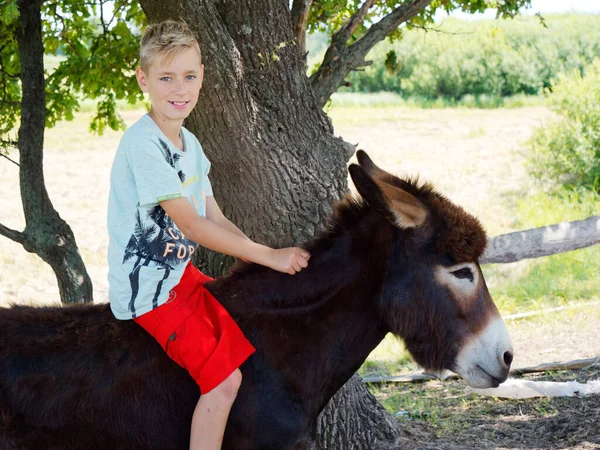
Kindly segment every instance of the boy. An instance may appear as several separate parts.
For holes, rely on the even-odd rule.
[[[251,241],[223,215],[213,196],[208,174],[210,165],[197,140],[182,124],[196,104],[202,83],[204,70],[198,43],[186,23],[167,21],[147,28],[142,37],[140,51],[141,67],[135,72],[139,86],[150,98],[151,110],[125,132],[116,154],[111,173],[111,184],[108,213],[109,245],[109,295],[112,311],[118,319],[132,319],[155,337],[172,359],[185,368],[200,386],[201,396],[193,415],[190,442],[190,449],[220,449],[229,412],[241,381],[239,367],[254,350],[235,323],[218,302],[200,287],[208,279],[188,262],[197,245],[294,275],[307,266],[310,255],[301,248],[271,249]]]

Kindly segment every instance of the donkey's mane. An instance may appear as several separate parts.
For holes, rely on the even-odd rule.
[[[411,194],[423,203],[431,215],[431,225],[435,229],[434,236],[436,248],[439,253],[449,255],[456,263],[472,261],[477,261],[483,253],[487,244],[487,236],[479,220],[439,192],[428,182],[421,183],[417,177],[408,177],[403,179],[390,174],[379,178],[379,180],[400,188]]]
[[[227,302],[227,297],[238,296],[237,289],[230,287],[238,286],[244,290],[238,295],[249,302],[250,308],[258,306],[275,307],[279,313],[284,308],[312,308],[326,302],[328,298],[323,296],[324,291],[332,293],[342,285],[343,281],[357,275],[360,268],[360,260],[351,257],[342,265],[337,264],[335,273],[322,270],[340,259],[338,255],[347,252],[350,241],[350,231],[371,214],[372,210],[364,200],[347,195],[334,206],[334,212],[326,219],[324,229],[300,247],[304,248],[312,254],[308,268],[293,276],[278,272],[261,265],[238,261],[232,269],[230,274],[216,280],[215,285],[224,297],[218,299],[223,302]]]

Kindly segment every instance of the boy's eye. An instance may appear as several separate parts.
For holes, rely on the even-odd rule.
[[[159,79],[162,81],[169,81],[172,79],[169,77],[163,77]]]
[[[189,75],[186,77],[188,80],[192,80],[196,79],[196,76],[195,75]]]

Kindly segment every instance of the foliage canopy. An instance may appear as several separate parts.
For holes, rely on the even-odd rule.
[[[133,103],[142,97],[134,77],[130,76],[138,64],[139,42],[139,30],[145,25],[145,17],[137,1],[127,0],[90,2],[82,0],[63,0],[59,1],[47,1],[42,4],[42,27],[44,51],[46,55],[57,55],[60,62],[51,72],[45,67],[46,85],[46,126],[50,127],[63,119],[71,120],[85,98],[98,99],[96,114],[90,126],[92,130],[101,133],[106,126],[116,129],[123,126],[122,121],[116,111],[116,100],[123,99]],[[0,48],[0,70],[2,74],[2,114],[0,118],[0,136],[6,137],[15,127],[20,113],[21,89],[19,79],[20,61],[16,35],[18,31],[18,9],[16,0],[6,0],[0,8],[0,40],[4,43]]]
[[[407,28],[420,27],[433,23],[435,15],[440,11],[448,13],[455,11],[461,11],[472,14],[483,12],[491,8],[496,8],[498,18],[513,18],[521,8],[530,5],[530,0],[434,0],[418,14],[407,23]],[[363,1],[359,0],[318,0],[313,2],[308,19],[308,29],[310,33],[317,31],[324,32],[330,35],[339,30],[352,16],[360,7]],[[364,20],[357,28],[353,34],[352,39],[357,40],[374,24],[391,13],[405,2],[394,0],[372,1],[373,5],[369,10]],[[397,29],[388,35],[392,40],[401,37],[401,29]]]

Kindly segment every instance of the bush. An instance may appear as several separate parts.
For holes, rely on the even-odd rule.
[[[477,98],[481,96],[499,98],[521,94],[536,95],[551,87],[557,78],[558,74],[576,69],[581,70],[596,57],[600,57],[600,16],[568,15],[555,15],[546,17],[547,28],[543,27],[537,17],[521,18],[495,21],[485,20],[475,22],[447,19],[439,27],[443,32],[416,30],[404,30],[402,39],[394,43],[384,42],[376,46],[366,58],[374,61],[373,65],[360,72],[355,72],[348,78],[353,87],[341,89],[357,92],[389,91],[399,93],[403,98],[416,97],[427,99],[443,98],[457,101],[468,95]],[[390,51],[395,52],[395,64],[384,64],[390,57]]]
[[[583,76],[577,69],[566,76],[561,76],[549,96],[549,105],[558,117],[536,131],[529,143],[532,152],[529,161],[530,172],[548,188],[555,188],[559,186],[582,187],[600,191],[600,58],[586,68]]]

